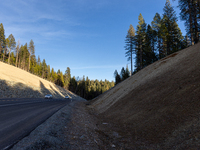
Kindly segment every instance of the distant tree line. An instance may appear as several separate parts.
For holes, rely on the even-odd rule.
[[[5,31],[2,22],[0,25],[0,61],[4,62],[22,69],[36,75],[40,77],[56,84],[75,93],[76,94],[88,100],[90,100],[101,94],[109,89],[114,86],[114,82],[110,82],[106,80],[104,81],[93,80],[89,80],[87,76],[86,81],[84,76],[82,79],[81,79],[73,77],[71,79],[71,72],[69,67],[68,66],[64,74],[59,68],[57,72],[46,63],[45,58],[41,61],[40,57],[36,58],[35,53],[35,46],[33,40],[30,40],[29,44],[25,43],[24,45],[21,45],[19,40],[16,44],[16,42],[14,37],[11,33],[6,39],[5,35]]]
[[[111,82],[107,80],[103,81],[95,80],[91,80],[86,77],[86,80],[84,75],[82,79],[78,78],[80,77],[74,78],[76,77],[71,78],[69,88],[70,92],[71,91],[88,100],[90,100],[96,97],[113,87],[114,87],[115,84],[114,81]]]
[[[137,72],[150,64],[171,54],[187,47],[193,45],[199,41],[199,35],[200,25],[199,21],[200,13],[200,0],[179,0],[179,7],[181,10],[180,16],[182,21],[184,19],[187,33],[184,37],[177,23],[178,19],[174,10],[169,0],[166,0],[165,7],[164,5],[162,17],[159,13],[156,13],[151,24],[146,24],[142,14],[139,14],[138,20],[138,24],[135,31],[134,26],[130,25],[128,32],[126,36],[125,43],[126,56],[128,61],[131,61],[131,75]],[[120,76],[115,69],[114,75],[115,77],[115,84],[119,83],[120,79]],[[133,63],[132,61],[135,57],[135,64],[134,66],[135,68],[133,72]]]

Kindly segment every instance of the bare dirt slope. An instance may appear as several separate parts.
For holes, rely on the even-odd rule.
[[[168,148],[175,148],[179,149],[186,148],[200,148],[200,68],[200,44],[198,44],[173,54],[148,66],[126,80],[119,84],[109,91],[95,99],[91,103],[90,108],[95,109],[99,117],[104,119],[104,120],[113,124],[112,129],[118,130],[118,140],[122,142],[121,146],[123,146],[128,149],[124,143],[127,143],[129,138],[131,142],[127,145],[132,145],[132,149],[136,145],[143,145],[144,150],[148,144],[147,148],[157,148],[161,147]],[[104,133],[109,132],[105,128]]]
[[[0,98],[16,98],[14,97],[21,98],[33,98],[44,97],[45,94],[51,94],[56,98],[62,98],[67,95],[68,95],[72,97],[77,97],[76,95],[71,92],[64,89],[59,86],[55,85],[55,84],[48,81],[30,73],[21,69],[7,64],[2,62],[0,62]]]

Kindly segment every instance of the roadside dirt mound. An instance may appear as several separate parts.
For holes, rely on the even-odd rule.
[[[200,96],[200,44],[195,45],[173,54],[148,66],[126,80],[119,84],[109,91],[95,99],[91,103],[89,107],[95,109],[99,117],[121,129],[118,132],[121,138],[117,140],[123,141],[122,137],[132,138],[132,144],[138,143],[140,141],[149,145],[153,144],[152,148],[157,148],[161,147],[170,148],[200,148]]]
[[[52,94],[54,98],[62,98],[67,95],[78,98],[78,96],[71,92],[61,87],[56,85],[53,83],[39,77],[21,69],[7,64],[2,62],[0,62],[0,98],[40,98],[38,97],[44,98],[44,95],[48,94]]]

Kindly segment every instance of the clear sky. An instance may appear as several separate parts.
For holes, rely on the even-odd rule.
[[[89,77],[89,79],[107,80],[114,81],[114,71],[116,70],[120,73],[121,68],[126,66],[128,64],[130,70],[130,64],[125,56],[125,52],[124,48],[125,44],[125,37],[131,23],[135,29],[138,24],[138,17],[141,12],[147,24],[150,24],[156,12],[163,14],[163,10],[166,0],[5,0],[1,0],[0,19],[0,23],[3,23],[6,37],[10,34],[14,35],[17,42],[19,39],[21,44],[29,43],[32,38],[35,44],[36,58],[39,54],[41,60],[45,59],[47,64],[54,68],[55,72],[59,69],[64,73],[67,67],[70,67],[72,76],[81,77],[84,75]],[[177,13],[177,17],[179,18],[179,8],[177,8],[177,0],[171,3]],[[180,21],[178,23],[184,35],[185,33],[184,22]]]

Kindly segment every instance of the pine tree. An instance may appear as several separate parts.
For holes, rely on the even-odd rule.
[[[125,79],[129,78],[130,76],[130,72],[128,68],[128,64],[125,71]],[[111,87],[112,87],[112,86],[111,85]]]
[[[13,65],[14,67],[15,63],[15,59],[16,59],[13,52],[11,52],[10,57],[10,65]]]
[[[70,82],[71,76],[71,72],[69,67],[68,66],[65,72],[64,76],[65,80],[64,78],[65,85],[65,88],[68,89]]]
[[[152,29],[150,25],[148,25],[147,28],[145,38],[145,42],[143,54],[144,55],[143,58],[143,63],[144,67],[145,67],[154,62],[157,60],[156,55],[154,49],[155,45],[154,47],[155,44],[154,39],[155,39],[153,30]]]
[[[160,59],[164,57],[163,54],[162,46],[161,46],[162,44],[161,43],[162,39],[161,34],[162,36],[161,27],[161,19],[162,21],[160,14],[158,13],[156,13],[154,17],[152,23],[151,21],[152,30],[153,28],[155,39],[156,37],[155,44],[156,42],[155,46],[155,50],[156,50],[158,54],[158,58]]]
[[[166,56],[172,54],[174,52],[179,50],[180,48],[176,45],[183,39],[182,34],[180,30],[176,21],[177,21],[176,13],[171,5],[169,0],[166,0],[165,6],[163,10],[164,12],[163,17],[161,23],[162,38],[163,42],[163,47],[165,55]]]
[[[19,58],[18,62],[19,61],[18,65],[21,69],[28,70],[28,65],[27,67],[28,63],[28,52],[27,43],[23,46],[22,44],[19,50],[19,55],[18,53]]]
[[[51,79],[51,69],[49,64],[47,67],[47,77],[46,77],[49,82]]]
[[[10,57],[11,51],[15,49],[16,44],[14,36],[13,36],[11,33],[7,39],[6,38],[6,42],[8,49],[9,53],[8,64],[10,64]]]
[[[0,25],[0,58],[4,57],[3,58],[3,62],[4,61],[5,51],[6,43],[5,36],[5,32],[2,22]]]
[[[16,49],[16,61],[15,65],[17,68],[18,64],[18,56],[20,48],[20,40],[18,40],[18,43]]]
[[[35,55],[33,55],[32,54],[31,59],[30,72],[35,74],[35,72],[34,71],[37,65],[37,61]]]
[[[31,61],[31,56],[35,54],[35,48],[33,40],[31,39],[30,43],[29,44],[28,51],[29,49],[29,66],[28,70],[30,71],[30,66],[31,62],[30,59]]]
[[[125,54],[127,55],[125,56],[129,58],[126,60],[130,61],[131,59],[131,76],[133,71],[132,62],[133,58],[131,57],[133,57],[133,53],[135,48],[134,44],[135,30],[132,25],[130,25],[126,38],[125,42],[126,44],[125,48],[126,52]]]
[[[47,78],[47,65],[45,59],[43,59],[42,64],[42,78]]]
[[[198,21],[200,17],[200,1],[198,0],[179,0],[179,7],[181,11],[180,13],[181,19],[185,21],[186,30],[188,35],[189,35],[191,41],[191,45],[193,45],[199,41],[199,21]]]
[[[77,86],[77,82],[75,76],[73,76],[70,81],[70,83],[69,90],[75,93],[76,93]]]
[[[55,84],[56,84],[62,87],[64,86],[64,82],[63,73],[61,71],[58,75],[57,73],[57,79]]]
[[[137,26],[137,30],[136,32],[137,34],[135,39],[136,53],[136,67],[137,71],[142,69],[144,64],[142,63],[144,63],[143,60],[143,54],[145,43],[146,28],[146,24],[144,19],[141,13],[140,14],[138,18],[139,20],[138,24],[139,23]]]
[[[116,69],[114,73],[115,81],[115,85],[121,82],[121,78]]]
[[[125,72],[126,72],[123,66],[120,73],[120,76],[122,80],[122,81],[126,79],[125,76],[126,75]]]

